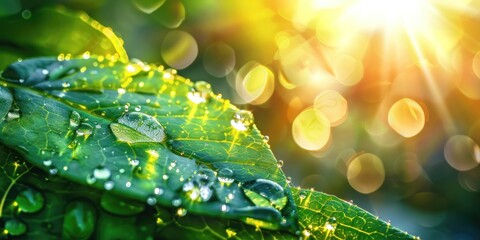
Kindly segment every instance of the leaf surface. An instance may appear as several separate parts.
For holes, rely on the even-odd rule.
[[[146,202],[151,205],[158,204],[169,207],[181,207],[192,213],[236,219],[271,229],[296,229],[296,215],[294,202],[285,178],[262,135],[250,121],[234,123],[247,125],[238,130],[231,121],[239,121],[236,108],[229,103],[210,92],[199,93],[190,81],[175,74],[175,70],[165,70],[157,66],[145,64],[137,60],[124,64],[113,59],[97,58],[62,61],[50,58],[39,58],[11,64],[2,74],[7,84],[1,91],[9,91],[13,99],[9,113],[15,113],[0,124],[2,131],[0,141],[23,154],[25,158],[37,167],[81,184],[88,185],[120,195]],[[253,199],[247,186],[259,186],[254,189],[261,197]],[[206,101],[197,101],[199,97]]]

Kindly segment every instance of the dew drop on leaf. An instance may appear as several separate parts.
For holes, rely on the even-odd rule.
[[[182,217],[186,215],[187,214],[187,210],[183,208],[178,208],[177,211],[177,215],[180,217]]]
[[[108,191],[108,190],[112,190],[114,187],[115,183],[113,181],[109,180],[110,181],[106,181],[104,184],[104,189]]]
[[[229,185],[234,181],[233,177],[233,173],[234,174],[232,170],[228,168],[223,168],[218,171],[218,175],[217,175],[219,182],[228,186]]]
[[[327,231],[333,231],[335,230],[337,225],[337,221],[335,217],[330,217],[326,223],[325,222],[324,230]]]
[[[124,216],[132,216],[140,213],[144,211],[145,207],[144,203],[133,200],[127,198],[123,198],[117,195],[115,195],[109,192],[104,192],[100,199],[100,204],[103,209],[108,212],[119,215]]]
[[[81,123],[77,129],[76,132],[77,136],[83,136],[87,137],[91,135],[93,132],[93,128],[90,124],[86,123]]]
[[[87,175],[86,179],[86,183],[90,185],[96,182],[97,179],[95,178],[93,174],[88,174],[90,175]]]
[[[67,205],[65,214],[63,222],[63,228],[62,239],[89,239],[93,232],[95,228],[96,224],[96,212],[94,207],[90,204],[86,202],[80,201],[74,201]]]
[[[75,111],[73,111],[70,116],[70,126],[71,128],[75,128],[79,126],[80,125],[81,117],[79,113]]]
[[[288,199],[283,189],[280,185],[275,182],[265,179],[258,179],[253,181],[244,183],[242,186],[245,194],[255,205],[263,207],[267,207],[271,206],[279,210],[283,209],[287,203]]]
[[[49,174],[54,175],[56,175],[58,173],[58,169],[55,167],[51,167],[49,170]]]
[[[148,196],[146,200],[146,203],[151,206],[154,206],[157,202],[157,198],[156,200],[155,196]]]
[[[209,201],[212,196],[213,192],[213,191],[210,186],[201,186],[200,189],[200,197],[202,201]]]
[[[172,205],[175,207],[177,207],[181,205],[182,204],[182,200],[180,198],[176,198],[172,200]]]
[[[7,119],[7,121],[11,121],[17,119],[19,119],[21,115],[19,109],[13,109],[7,113],[6,121]]]
[[[7,233],[12,236],[18,236],[23,234],[26,232],[27,228],[25,224],[19,220],[15,219],[11,219],[5,222],[5,230],[9,232]]]
[[[129,112],[121,116],[117,121],[119,123],[114,123],[110,124],[110,128],[119,141],[130,143],[155,142],[163,142],[165,139],[165,134],[163,126],[153,117],[141,112]]]
[[[193,88],[188,92],[187,96],[189,100],[196,104],[204,103],[205,102],[209,99],[212,92],[211,85],[208,83],[204,81],[198,81],[194,84],[194,88]]]
[[[283,167],[284,163],[284,161],[283,160],[279,160],[277,161],[277,165],[279,168]]]
[[[232,119],[231,121],[231,125],[236,129],[240,131],[245,131],[250,129],[254,122],[254,117],[252,113],[250,111],[246,110],[240,110],[234,114]]]
[[[101,179],[102,180],[110,178],[111,174],[111,171],[103,166],[97,166],[93,171],[93,177],[97,179]]]
[[[22,212],[33,213],[38,211],[44,206],[45,200],[41,193],[32,189],[28,188],[17,195],[15,200],[18,204],[18,206]]]
[[[154,190],[154,194],[158,196],[159,196],[163,195],[164,191],[164,189],[159,187],[156,187]]]
[[[42,162],[45,167],[50,167],[52,164],[52,159],[48,159],[46,160],[45,160]]]

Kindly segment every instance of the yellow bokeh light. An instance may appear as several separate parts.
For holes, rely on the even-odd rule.
[[[357,84],[363,77],[363,66],[362,62],[357,60],[351,56],[345,55],[340,55],[335,58],[333,62],[333,67],[336,78],[340,83],[346,86],[351,86]]]
[[[477,166],[480,162],[480,148],[470,137],[462,135],[456,135],[449,138],[444,148],[444,156],[450,166],[460,171],[466,171],[472,169]]]
[[[339,93],[333,90],[326,90],[317,96],[314,101],[314,108],[318,110],[324,114],[330,122],[331,126],[337,126],[344,122],[347,117],[348,105],[346,99]]]
[[[168,33],[165,37],[162,43],[161,48],[161,53],[164,60],[168,65],[174,68],[179,69],[183,69],[189,66],[196,58],[198,54],[198,46],[196,40],[189,33],[182,31],[175,30]]]
[[[270,98],[273,93],[274,87],[274,76],[271,70],[265,66],[255,62],[249,62],[242,67],[237,74],[235,82],[236,90],[239,95],[245,103],[248,103],[256,105],[263,104]]]
[[[424,128],[425,122],[425,114],[422,108],[418,103],[411,99],[407,98],[403,98],[394,103],[390,109],[388,115],[388,121],[391,127],[398,133],[404,137],[408,138],[416,135]]]
[[[350,185],[358,192],[366,194],[371,193],[379,189],[383,183],[385,179],[385,171],[384,166],[381,160],[376,155],[369,153],[364,153],[357,156],[349,163],[347,173],[347,178]]]
[[[325,147],[329,140],[330,136],[330,123],[327,117],[321,112],[313,108],[307,108],[296,117],[292,125],[292,134],[295,141],[299,146],[307,150],[315,151],[320,150]]]

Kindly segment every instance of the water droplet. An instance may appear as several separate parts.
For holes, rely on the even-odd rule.
[[[335,217],[330,217],[327,222],[326,222],[324,227],[325,231],[335,231],[337,225],[337,221]]]
[[[132,186],[132,183],[129,181],[128,180],[125,184],[126,187],[129,188]]]
[[[233,178],[233,174],[234,174],[232,170],[228,168],[223,168],[218,171],[218,179],[222,184],[226,184],[227,186],[231,184],[234,180]]]
[[[188,95],[189,100],[197,104],[203,103],[207,101],[210,97],[212,92],[211,85],[208,83],[204,81],[199,81],[194,84],[194,88],[189,92],[188,91]]]
[[[234,114],[232,119],[231,121],[231,125],[236,129],[240,131],[244,131],[248,130],[252,126],[254,122],[254,118],[253,114],[249,111],[247,110],[240,110]]]
[[[221,211],[223,212],[227,212],[231,209],[230,208],[228,205],[223,204],[221,207]]]
[[[200,197],[202,201],[206,201],[210,200],[210,199],[212,196],[213,192],[210,186],[201,186],[200,189]]]
[[[266,143],[268,143],[270,139],[269,136],[265,135],[263,138],[263,141]]]
[[[103,166],[99,166],[93,170],[93,176],[94,178],[104,180],[110,178],[111,174],[111,171]]]
[[[139,105],[135,107],[135,111],[138,111],[136,112],[141,111],[141,106]]]
[[[177,211],[177,215],[180,217],[182,217],[186,215],[187,214],[187,210],[183,208],[178,208]]]
[[[63,226],[62,239],[89,239],[93,233],[95,229],[96,223],[96,211],[94,207],[90,204],[86,202],[80,201],[74,201],[67,205],[65,214],[63,220]]]
[[[165,139],[165,134],[163,126],[153,117],[143,113],[139,112],[129,112],[121,116],[117,121],[119,123],[113,123],[109,125],[112,131],[117,138],[117,140],[129,143],[154,142],[163,142]]]
[[[21,210],[21,211],[29,213],[33,213],[38,211],[44,206],[45,200],[41,193],[32,189],[26,189],[17,195],[15,200],[18,204],[18,206]]]
[[[27,229],[26,225],[22,221],[15,219],[11,219],[5,222],[5,230],[9,232],[7,233],[12,236],[19,236],[25,233]]]
[[[63,88],[67,88],[70,87],[70,83],[64,82],[63,81],[62,86]]]
[[[131,166],[135,167],[139,165],[140,161],[136,159],[132,160],[131,159],[130,164]]]
[[[163,195],[164,191],[164,189],[162,188],[158,187],[154,189],[154,194],[158,196],[159,196]]]
[[[44,166],[48,167],[52,165],[52,159],[46,159],[48,160],[44,160],[43,163]]]
[[[153,206],[157,203],[157,198],[156,200],[155,196],[149,196],[146,201],[148,205]]]
[[[277,166],[280,168],[282,168],[284,164],[284,161],[282,160],[278,160],[277,162]]]
[[[125,94],[126,92],[127,91],[123,88],[118,88],[120,89],[117,89],[118,94],[121,95]]]
[[[7,113],[7,117],[6,119],[7,121],[11,121],[17,119],[19,119],[21,115],[19,109],[13,109]]]
[[[87,175],[86,179],[86,183],[90,185],[96,182],[97,179],[95,178],[93,174],[88,174],[90,175]]]
[[[45,69],[42,69],[41,73],[42,71],[42,74],[47,75],[49,74],[49,70]]]
[[[181,205],[182,204],[182,200],[179,198],[174,199],[172,201],[172,205],[175,207],[177,207]]]
[[[77,129],[76,132],[77,136],[81,136],[88,137],[93,133],[93,128],[90,124],[86,123],[81,123]]]
[[[145,203],[126,198],[124,198],[109,192],[104,192],[100,199],[100,204],[102,208],[108,212],[119,215],[124,216],[132,216],[140,213],[145,210]]]
[[[258,179],[253,181],[244,183],[242,187],[245,194],[255,205],[263,207],[267,207],[271,206],[279,210],[283,209],[287,203],[288,199],[283,189],[280,185],[275,182],[265,179]]]
[[[58,169],[55,167],[51,167],[49,170],[49,174],[54,175],[56,175],[58,173]]]
[[[115,183],[113,181],[109,180],[110,181],[106,181],[104,184],[104,189],[107,190],[112,190],[114,187]]]

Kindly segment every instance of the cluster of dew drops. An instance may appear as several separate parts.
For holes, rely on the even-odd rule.
[[[234,182],[232,169],[224,168],[215,172],[209,169],[199,169],[194,176],[183,184],[182,191],[186,193],[189,198],[195,201],[208,201],[212,196],[213,180],[216,179],[222,184],[229,185]],[[69,125],[74,134],[74,138],[68,147],[74,149],[81,143],[76,138],[82,138],[86,139],[94,133],[94,129],[87,119],[83,119],[78,112],[73,111],[70,116],[70,120]],[[192,86],[186,97],[194,104],[202,104],[207,103],[213,95],[213,92],[210,84],[203,81],[197,81]],[[95,168],[86,178],[86,182],[89,186],[99,181],[103,181],[103,188],[108,191],[112,190],[115,186],[115,182],[112,178],[112,173],[110,169],[105,166],[101,165]],[[250,130],[254,123],[254,118],[252,113],[247,110],[237,110],[232,116],[230,121],[231,127],[240,132],[246,132]],[[136,74],[140,71],[150,71],[153,65],[148,65],[138,60],[134,59],[126,67],[125,71],[132,76]],[[149,205],[156,205],[158,197],[164,194],[165,190],[162,187],[158,186],[153,189],[153,193],[147,196],[146,203]],[[175,77],[176,71],[171,69],[165,70],[161,66],[155,69],[162,72],[163,79],[167,81],[172,81]],[[49,168],[49,173],[53,175],[57,174],[59,170],[53,165],[52,159],[43,160],[43,165]],[[118,60],[118,56],[99,56],[97,61],[101,62],[106,59],[110,60],[109,67]],[[129,159],[129,163],[134,171],[139,169],[139,160],[135,160]],[[58,61],[67,61],[71,59],[71,54],[60,54],[57,58]],[[175,207],[180,207],[182,203],[180,198],[174,198],[170,204]],[[229,205],[223,204],[220,209],[224,212],[229,211]],[[180,208],[177,212],[178,215],[185,215],[187,210]],[[118,91],[119,95],[124,95],[127,91],[121,87]],[[90,53],[86,52],[81,56],[85,59],[90,58]],[[227,200],[233,200],[234,194],[227,194]],[[132,181],[127,181],[125,187],[130,188],[132,185]],[[137,113],[142,110],[140,105],[134,109]],[[264,136],[263,140],[266,144],[269,140],[268,136]],[[126,104],[125,108],[125,112],[129,111],[130,104]],[[42,73],[48,75],[49,71],[43,68]],[[278,161],[278,167],[282,167],[283,161]],[[171,162],[169,168],[175,167],[175,162]],[[168,175],[163,175],[163,180],[168,180]],[[69,87],[69,84],[61,84],[65,88]],[[15,112],[12,112],[12,118],[16,118]],[[120,173],[126,172],[124,169],[119,169]],[[85,72],[86,68],[82,67],[80,71]],[[64,165],[63,170],[67,171],[68,167]],[[98,64],[93,66],[105,67]],[[97,124],[97,128],[102,127]]]

